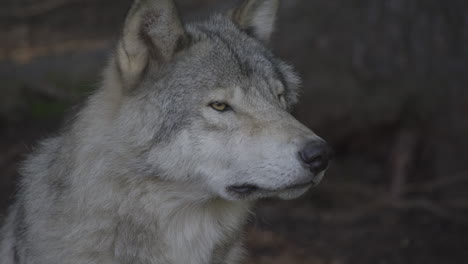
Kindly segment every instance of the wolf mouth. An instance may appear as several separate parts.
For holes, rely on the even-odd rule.
[[[274,189],[265,187],[261,187],[257,185],[253,184],[249,184],[233,185],[226,188],[230,192],[242,195],[248,195],[258,191],[269,192],[276,192],[285,191],[293,189],[297,189],[304,188],[310,186],[314,186],[318,184],[315,180],[309,180],[311,181],[285,186],[287,187],[276,188]]]

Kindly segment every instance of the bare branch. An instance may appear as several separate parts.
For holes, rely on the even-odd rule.
[[[418,192],[432,192],[438,189],[439,189],[450,186],[450,185],[459,184],[463,182],[467,182],[468,184],[468,171],[463,171],[451,176],[441,177],[436,180],[427,183],[415,185],[410,186],[408,189],[409,191]]]
[[[405,192],[409,165],[413,158],[417,143],[417,136],[412,130],[402,129],[398,134],[396,140],[395,146],[391,158],[391,167],[393,171],[391,178],[390,195],[393,200],[400,200]]]
[[[39,1],[36,3],[31,5],[13,8],[7,8],[1,11],[0,12],[0,17],[5,17],[24,18],[31,17],[43,14],[58,8],[60,8],[69,4],[77,2],[83,2],[83,0],[49,0],[47,1]]]

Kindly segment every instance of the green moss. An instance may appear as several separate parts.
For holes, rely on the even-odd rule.
[[[30,113],[33,118],[38,119],[42,119],[54,117],[58,117],[63,115],[69,106],[70,105],[64,102],[48,102],[38,101],[36,102],[31,103],[30,108]]]
[[[68,91],[70,98],[79,98],[95,89],[95,82],[96,76],[81,76],[80,78],[72,77],[66,74],[50,73],[47,77],[47,82],[53,87],[58,90],[64,91]]]

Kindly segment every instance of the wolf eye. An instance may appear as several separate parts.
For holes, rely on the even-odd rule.
[[[209,106],[215,110],[220,112],[224,112],[230,110],[231,108],[228,104],[220,102],[212,102],[214,103],[210,103]]]

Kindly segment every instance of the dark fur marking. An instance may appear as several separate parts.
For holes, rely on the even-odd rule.
[[[174,48],[173,54],[175,54],[181,51],[189,48],[192,43],[192,38],[188,35],[182,35],[177,39],[176,44]]]
[[[285,91],[286,93],[289,88],[288,84],[282,72],[279,68],[278,64],[274,60],[272,61],[270,60],[273,66],[273,68],[277,77],[280,81],[281,83],[284,87],[285,89]]]
[[[242,60],[241,56],[237,53],[235,49],[228,40],[224,38],[221,33],[216,32],[208,30],[210,29],[202,28],[198,28],[206,35],[210,38],[214,39],[218,39],[225,47],[230,53],[235,60],[240,69],[241,73],[248,77],[252,75],[254,71],[253,70],[249,65],[247,65],[246,61]]]
[[[13,236],[15,240],[14,243],[13,247],[14,255],[14,263],[20,263],[20,255],[18,251],[18,246],[19,240],[24,240],[24,237],[28,230],[27,226],[24,221],[25,221],[25,211],[23,203],[23,201],[17,201],[18,203],[18,207],[14,218],[15,222],[15,226],[13,232]]]
[[[254,27],[252,26],[248,26],[250,27],[242,28],[241,29],[242,31],[249,36],[256,39],[256,34],[255,30],[256,31]]]
[[[199,30],[207,36],[207,38],[216,39],[220,41],[232,55],[236,60],[237,64],[243,74],[249,77],[255,73],[255,71],[253,67],[249,65],[247,60],[243,60],[241,55],[238,54],[233,46],[232,42],[228,40],[225,36],[222,36],[222,33],[216,32],[207,28],[203,27],[198,27]],[[290,88],[288,83],[282,71],[278,61],[275,58],[271,51],[267,49],[259,49],[257,54],[263,55],[263,59],[268,62],[271,66],[274,75],[280,82],[284,86],[285,99],[289,97],[287,95]],[[252,31],[256,30],[252,27],[248,28],[243,28],[234,22],[234,24],[237,30],[244,34],[252,41],[258,44],[259,46],[264,47],[265,43],[255,37],[254,33],[248,31]],[[264,96],[268,96],[273,95],[275,99],[277,96],[276,91],[270,87],[269,92],[264,90],[259,90]],[[267,73],[267,75],[263,76],[267,83],[270,77]]]
[[[277,77],[285,88],[286,91],[288,89],[288,85],[284,76],[282,72],[279,68],[278,64],[270,50],[263,52],[264,57],[270,62]],[[237,28],[248,36],[256,42],[263,46],[267,44],[262,41],[260,40],[256,37],[255,28],[251,26],[244,28],[239,25],[236,23]],[[255,3],[258,4],[260,3]]]
[[[64,192],[65,186],[64,182],[63,175],[53,175],[56,173],[49,173],[54,170],[54,165],[56,164],[57,160],[59,157],[58,151],[54,150],[52,154],[53,158],[48,162],[47,166],[48,172],[49,170],[48,178],[48,182],[50,187],[55,190],[57,194],[60,194]],[[51,192],[54,193],[54,191]]]
[[[13,263],[20,263],[20,258],[19,253],[17,247],[17,243],[16,238],[13,245]]]
[[[228,49],[235,57],[237,62],[241,69],[247,76],[251,76],[254,72],[253,68],[249,66],[248,67],[247,63],[242,61],[241,56],[239,56],[229,41],[223,37],[220,33],[214,32],[204,28],[200,28],[201,31],[211,38],[215,37],[223,42]],[[264,58],[271,64],[274,72],[276,76],[280,81],[284,87],[286,93],[289,88],[285,78],[272,53],[268,50],[264,50],[262,53]],[[250,27],[244,28],[236,23],[234,23],[237,29],[248,36],[252,40],[262,46],[266,44],[258,39],[255,35],[255,27]]]
[[[120,80],[124,81],[123,78],[123,70],[121,66],[120,60],[119,59],[117,55],[116,58],[117,56],[116,63],[113,64],[116,65],[116,68],[118,76]],[[126,55],[128,55],[126,51],[125,50]]]
[[[154,20],[156,16],[159,16],[156,14],[147,14],[146,17],[150,17],[149,19],[145,19],[145,23],[141,26],[139,33],[140,38],[144,43],[148,49],[149,54],[150,58],[151,58],[159,62],[163,62],[165,60],[163,55],[160,50],[154,43],[151,38],[151,37],[148,33],[148,29]]]
[[[25,213],[24,206],[22,202],[20,202],[15,216],[16,223],[14,231],[14,237],[18,238],[19,237],[26,232],[27,229],[25,225],[24,226],[24,221]]]

